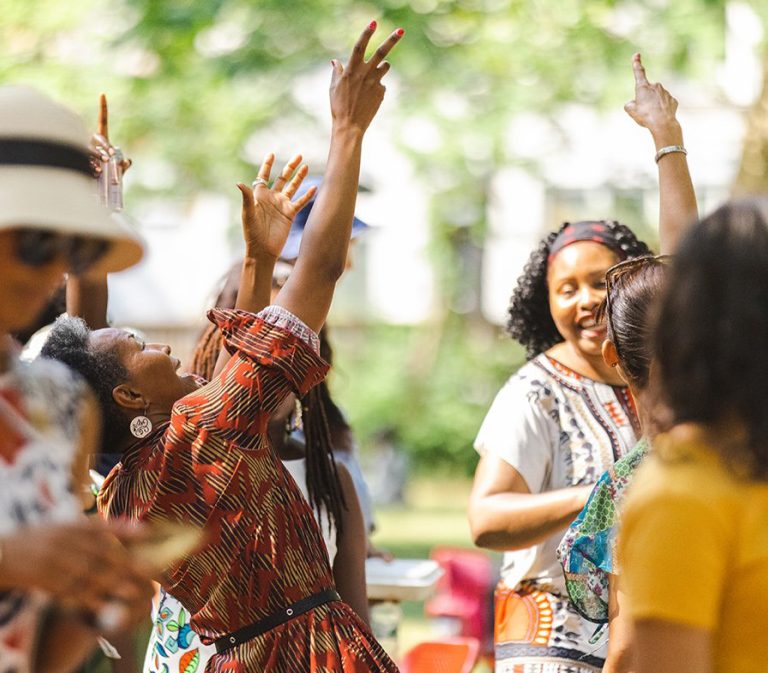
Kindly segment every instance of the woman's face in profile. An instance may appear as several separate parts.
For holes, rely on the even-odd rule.
[[[54,291],[60,286],[64,274],[68,269],[64,255],[57,255],[49,263],[30,265],[24,262],[19,250],[19,239],[24,229],[0,229],[0,333],[4,333],[21,330],[34,321],[44,308]]]

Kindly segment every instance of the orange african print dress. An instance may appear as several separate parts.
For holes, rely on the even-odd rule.
[[[139,521],[177,521],[207,528],[207,544],[171,570],[163,586],[191,612],[191,627],[207,645],[283,611],[293,603],[333,588],[333,579],[322,537],[309,504],[269,443],[267,435],[268,418],[291,390],[303,395],[326,375],[327,366],[317,353],[317,336],[294,316],[280,307],[269,307],[257,315],[235,310],[214,310],[208,315],[220,328],[233,357],[219,377],[174,404],[171,420],[128,449],[102,487],[98,505],[107,518],[124,517]],[[291,618],[283,624],[214,655],[206,666],[207,672],[269,672],[276,673],[398,671],[395,666],[354,611],[340,600],[332,600]],[[183,673],[196,672],[195,657],[191,655]]]

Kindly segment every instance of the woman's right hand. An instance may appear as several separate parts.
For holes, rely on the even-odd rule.
[[[383,99],[385,88],[380,81],[390,68],[389,63],[384,60],[388,54],[404,35],[404,29],[397,29],[380,45],[369,60],[365,61],[366,48],[377,26],[376,22],[372,21],[359,37],[346,66],[342,65],[339,61],[332,60],[333,71],[330,88],[330,97],[332,117],[335,125],[353,127],[364,133],[377,112]]]
[[[120,523],[108,523],[91,518],[69,523],[42,524],[23,529],[2,539],[2,558],[0,562],[0,581],[3,589],[40,590],[48,594],[62,608],[81,611],[92,616],[97,624],[100,616],[119,606],[117,612],[121,626],[135,623],[146,616],[153,593],[150,579],[151,571],[134,560],[120,541],[141,539],[142,529]]]

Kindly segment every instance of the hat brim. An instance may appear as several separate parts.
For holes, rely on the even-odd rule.
[[[87,270],[86,275],[94,275],[123,270],[137,263],[143,257],[143,246],[140,237],[117,218],[110,216],[109,210],[100,203],[97,196],[95,181],[77,172],[58,168],[34,166],[3,166],[0,170],[0,231],[15,228],[30,228],[51,230],[64,235],[93,237],[105,240],[111,244],[107,252]]]

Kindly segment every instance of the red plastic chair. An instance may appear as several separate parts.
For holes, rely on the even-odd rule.
[[[400,666],[401,673],[471,673],[478,660],[480,644],[476,638],[457,638],[430,641],[419,643],[405,654]]]
[[[450,618],[457,621],[457,629],[453,635],[478,639],[485,649],[492,650],[492,594],[494,582],[494,571],[489,557],[483,552],[476,550],[447,547],[434,547],[429,556],[439,563],[445,572],[438,583],[435,596],[425,603],[425,611],[428,616],[434,618]]]

